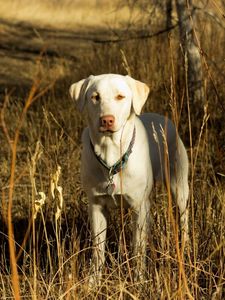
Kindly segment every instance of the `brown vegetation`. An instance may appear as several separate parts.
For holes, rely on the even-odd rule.
[[[224,48],[225,40],[222,1],[209,1],[209,5],[195,11],[197,19],[194,30],[199,38],[204,79],[205,101],[191,106],[187,92],[186,74],[183,62],[175,14],[173,21],[173,29],[162,34],[154,35],[166,27],[166,22],[163,13],[163,5],[155,10],[156,2],[136,1],[143,4],[137,8],[132,1],[119,1],[115,8],[110,1],[93,1],[93,8],[88,11],[89,1],[59,1],[54,5],[54,1],[38,1],[19,1],[1,1],[1,11],[0,30],[1,34],[0,55],[1,108],[0,155],[0,197],[1,201],[0,230],[0,299],[6,299],[18,295],[28,299],[223,299],[225,295],[225,150],[224,146],[225,134],[224,122],[225,106],[225,71]],[[147,256],[147,266],[148,274],[145,281],[132,281],[132,257],[128,264],[126,252],[130,248],[125,246],[119,234],[125,223],[127,246],[132,233],[128,231],[129,210],[123,219],[117,211],[112,218],[108,235],[108,256],[102,285],[94,290],[87,290],[91,247],[86,198],[80,186],[80,137],[86,121],[76,110],[69,98],[68,89],[71,83],[92,74],[101,73],[129,73],[134,77],[147,83],[151,90],[145,110],[168,114],[176,124],[187,147],[190,161],[190,220],[191,238],[183,258],[174,242],[178,238],[171,224],[171,216],[166,191],[157,186],[151,198],[152,227]],[[116,247],[115,240],[120,242],[120,248]],[[104,11],[111,13],[111,19]],[[176,208],[173,212],[176,218]]]

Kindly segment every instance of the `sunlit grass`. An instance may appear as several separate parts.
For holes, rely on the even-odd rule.
[[[118,0],[114,1],[105,0],[95,1],[63,0],[65,1],[24,0],[20,1],[16,0],[10,0],[8,1],[0,0],[0,5],[1,9],[0,13],[0,17],[15,22],[21,21],[31,23],[39,27],[50,26],[54,28],[69,29],[76,31],[83,30],[88,30],[93,31],[97,28],[107,29],[108,28],[119,28],[123,24],[133,20],[138,17],[141,18],[141,11],[136,7],[132,14],[126,5],[120,5],[121,1]]]
[[[32,73],[32,80],[37,76],[41,83],[34,92],[33,87],[8,90],[2,96],[1,114],[0,197],[1,208],[0,251],[0,298],[6,300],[17,296],[26,299],[193,299],[219,300],[224,298],[225,282],[225,202],[224,113],[215,93],[214,84],[223,100],[225,93],[223,73],[224,35],[220,28],[213,23],[206,23],[210,31],[205,31],[205,18],[199,26],[202,47],[209,54],[206,58],[208,69],[204,68],[204,87],[207,95],[205,103],[189,104],[188,110],[185,96],[185,84],[182,74],[180,45],[177,32],[172,32],[169,38],[165,35],[149,40],[135,40],[125,43],[94,46],[91,53],[83,53],[79,63],[75,62],[60,82],[55,80],[45,79],[46,71],[40,71],[42,59],[36,61],[38,71]],[[166,190],[156,185],[151,197],[151,234],[148,239],[147,264],[147,275],[144,281],[133,281],[129,273],[133,272],[132,257],[124,255],[124,240],[128,250],[132,236],[129,226],[129,210],[123,219],[126,225],[125,239],[121,239],[121,217],[119,212],[113,212],[110,220],[107,244],[107,263],[103,271],[103,281],[99,287],[88,289],[88,280],[90,273],[91,247],[89,224],[87,213],[87,199],[81,188],[80,179],[80,165],[81,133],[86,124],[84,116],[77,112],[69,97],[68,90],[71,82],[92,74],[115,72],[125,74],[128,70],[134,78],[145,81],[150,87],[151,91],[145,110],[169,115],[176,123],[187,148],[190,161],[190,240],[183,259],[179,257],[177,241],[171,222],[171,213],[175,215],[176,209],[170,210]],[[59,3],[54,7],[51,1],[13,1],[2,1],[0,14],[9,20],[21,20],[64,28],[72,25],[79,30],[79,21],[84,26],[103,26],[111,19],[96,7],[98,1],[93,2],[93,11],[88,12],[89,2],[76,1],[76,10],[74,6],[75,1],[64,1],[60,11]],[[51,192],[51,182],[59,167],[61,172],[54,186],[63,193],[54,198]],[[13,235],[11,227],[8,233],[8,223],[12,223],[15,235],[15,254],[12,244],[9,255],[8,242]],[[111,3],[104,1],[100,10],[114,14]],[[56,207],[60,208],[60,217],[55,219]],[[54,71],[56,79],[61,71],[59,66]],[[64,202],[63,209],[59,204],[63,196]],[[34,216],[35,202],[39,209]],[[34,159],[37,148],[41,154]],[[64,21],[67,14],[70,24]],[[30,99],[28,109],[25,99]],[[13,264],[14,268],[10,268],[10,257]],[[78,11],[82,4],[85,9]],[[47,198],[41,202],[43,194]],[[72,20],[72,16],[77,16],[76,20]]]

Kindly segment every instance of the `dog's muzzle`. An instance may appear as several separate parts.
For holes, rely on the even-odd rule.
[[[114,130],[115,121],[115,117],[112,115],[106,115],[99,118],[99,130],[100,132],[104,132],[108,131],[109,132],[113,132]]]

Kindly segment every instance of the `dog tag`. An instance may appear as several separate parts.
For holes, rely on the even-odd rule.
[[[106,188],[106,191],[108,195],[112,196],[114,192],[115,186],[116,185],[112,182],[108,184]]]

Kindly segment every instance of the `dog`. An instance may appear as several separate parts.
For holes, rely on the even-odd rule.
[[[107,215],[109,208],[120,207],[121,197],[124,202],[124,207],[132,207],[132,217],[134,229],[133,234],[132,249],[134,257],[141,257],[138,269],[139,274],[144,270],[145,261],[144,261],[150,216],[149,215],[150,205],[149,196],[155,181],[160,181],[168,186],[173,197],[176,201],[180,214],[181,231],[184,240],[188,240],[188,197],[189,193],[188,178],[188,159],[186,150],[171,120],[155,113],[147,113],[140,115],[142,109],[147,99],[149,92],[148,86],[144,83],[127,76],[112,74],[104,74],[96,76],[92,75],[71,85],[70,94],[80,111],[87,110],[88,127],[84,129],[82,137],[83,149],[82,148],[81,170],[82,184],[88,198],[91,227],[94,248],[92,265],[93,271],[92,281],[100,282],[102,275],[102,270],[105,260],[105,249],[107,222]]]

